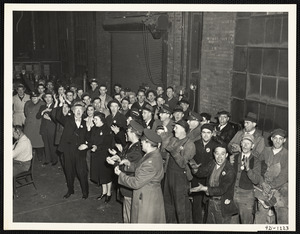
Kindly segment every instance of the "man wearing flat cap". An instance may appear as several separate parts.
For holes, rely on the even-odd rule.
[[[133,189],[130,223],[166,223],[163,196],[161,186],[161,181],[164,175],[162,157],[159,151],[158,147],[161,142],[161,138],[153,130],[145,129],[141,140],[142,150],[146,153],[137,164],[130,163],[130,160],[125,159],[120,162],[119,166],[115,167],[115,172],[118,176],[118,183],[129,188]],[[119,169],[122,164],[126,165],[124,170],[130,171],[134,171],[134,175],[128,175]]]
[[[258,156],[252,154],[252,150],[254,146],[254,139],[253,135],[249,134],[245,134],[242,138],[241,143],[241,148],[242,152],[234,155],[234,161],[232,164],[236,174],[236,177],[234,191],[234,201],[239,211],[237,215],[233,215],[232,218],[231,223],[236,224],[254,224],[254,210],[255,202],[254,189],[254,185],[256,185],[260,182],[261,172],[261,162]]]
[[[253,135],[254,139],[254,147],[252,153],[256,155],[258,155],[263,151],[265,147],[265,143],[264,139],[260,130],[256,129],[257,123],[258,121],[257,116],[255,113],[249,112],[245,118],[244,119],[244,129],[238,131],[228,145],[228,149],[231,154],[233,154],[241,152],[241,150],[240,143],[244,134],[249,134]]]
[[[126,118],[124,115],[119,112],[119,110],[121,107],[121,105],[118,100],[114,99],[107,104],[107,105],[110,111],[110,115],[107,116],[106,119],[108,125],[114,133],[114,137],[115,143],[120,144],[124,147],[126,143],[126,135],[125,137],[127,125]]]
[[[200,139],[194,142],[196,149],[196,153],[192,161],[190,161],[190,166],[193,168],[197,168],[200,166],[206,167],[210,162],[214,160],[213,150],[218,143],[214,140],[213,136],[214,126],[211,124],[203,124],[200,129],[201,133],[200,134]],[[193,198],[192,209],[192,213],[193,223],[205,223],[206,211],[203,201],[204,196],[205,196],[204,192],[200,192],[192,194]],[[194,175],[191,184],[191,188],[197,187],[199,183],[206,185],[206,178],[199,178]],[[204,219],[202,213],[204,209]]]
[[[142,119],[140,118],[140,114],[138,110],[139,109],[133,108],[129,110],[129,114],[126,120],[127,122],[127,127],[132,119],[133,120],[134,120],[138,122],[138,123],[142,125],[143,123],[142,124]]]
[[[53,166],[57,164],[58,160],[58,156],[56,152],[55,139],[55,134],[56,124],[52,114],[53,108],[54,110],[54,105],[52,92],[48,91],[44,94],[44,96],[45,104],[40,107],[39,111],[36,116],[37,119],[41,119],[40,131],[40,135],[41,135],[44,143],[45,149],[45,160],[43,164],[43,167],[47,165],[51,162]]]
[[[181,106],[176,106],[173,111],[173,116],[174,122],[178,122],[180,120],[184,118],[184,114],[183,109]]]
[[[62,106],[57,111],[56,118],[64,127],[59,146],[58,150],[64,154],[64,161],[65,173],[67,184],[68,190],[63,198],[68,199],[74,192],[74,183],[76,174],[79,180],[82,192],[82,199],[87,199],[89,191],[88,182],[88,176],[86,156],[87,150],[88,149],[87,142],[88,137],[87,132],[86,122],[82,116],[85,110],[84,104],[76,103],[72,108],[73,115],[69,115],[62,112]]]
[[[152,129],[156,130],[155,129],[159,126],[161,125],[165,127],[166,127],[168,132],[172,132],[174,127],[174,121],[172,119],[172,109],[168,106],[164,104],[163,104],[159,110],[159,119],[154,122]]]
[[[273,194],[277,201],[274,207],[276,212],[276,216],[277,224],[288,224],[289,217],[288,212],[288,150],[284,146],[285,141],[286,143],[287,134],[285,130],[281,129],[275,129],[270,135],[273,146],[271,147],[266,147],[261,154],[262,166],[262,175],[260,179],[260,184],[264,191],[269,194],[269,193]],[[267,214],[270,208],[266,207],[266,205],[262,205],[263,201],[259,201],[259,205],[258,210],[255,216],[255,223],[267,223]]]
[[[128,159],[131,164],[137,164],[140,159],[141,159],[143,155],[140,140],[144,130],[143,126],[136,121],[135,120],[131,120],[128,126],[127,131],[127,143],[124,148],[119,150],[119,155],[117,155],[117,151],[113,149],[109,149],[109,151],[112,156],[107,158],[107,162],[115,166],[118,166],[120,162],[124,159]],[[130,218],[133,190],[125,186],[120,185],[120,189],[119,190],[123,197],[124,195],[123,206],[123,219],[124,223],[130,223]],[[127,175],[134,175],[134,172],[126,171],[124,167],[120,167],[120,170]]]
[[[166,173],[164,189],[164,196],[166,215],[167,223],[191,223],[191,205],[189,199],[189,184],[193,177],[190,170],[188,163],[195,155],[195,146],[193,142],[187,137],[187,133],[189,129],[189,126],[186,121],[182,120],[176,123],[174,129],[175,137],[166,133],[161,133],[161,135],[163,142],[166,147],[165,150],[170,154],[166,167]]]
[[[216,136],[217,139],[221,140],[228,145],[229,143],[236,133],[236,132],[234,128],[229,122],[230,117],[230,113],[226,111],[222,110],[224,111],[219,111],[217,114],[218,124],[215,128]]]
[[[195,142],[196,141],[200,139],[201,139],[201,123],[203,118],[197,113],[195,112],[191,112],[189,116],[187,118],[187,123],[189,124],[189,128],[188,135],[189,139],[190,139]]]

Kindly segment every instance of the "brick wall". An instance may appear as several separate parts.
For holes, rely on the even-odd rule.
[[[220,110],[224,109],[230,111],[231,85],[232,74],[231,74],[233,63],[234,42],[235,20],[235,13],[204,13],[203,24],[203,35],[202,46],[201,63],[200,94],[200,112],[207,112],[213,115],[217,113]]]
[[[167,73],[167,86],[174,86],[176,87],[180,85],[181,60],[181,50],[182,22],[182,13],[180,12],[171,12],[167,14],[169,15],[169,21],[172,22],[171,28],[169,29],[168,36],[168,52]]]

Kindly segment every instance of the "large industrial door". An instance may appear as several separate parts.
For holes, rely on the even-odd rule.
[[[158,85],[163,84],[163,42],[162,44],[163,39],[153,39],[152,35],[148,32],[144,31],[145,32],[112,32],[112,39],[112,84],[119,83],[125,88],[129,88],[133,91],[137,91],[140,85],[147,84],[153,88]]]

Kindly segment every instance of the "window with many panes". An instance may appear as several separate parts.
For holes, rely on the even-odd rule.
[[[288,17],[287,13],[270,13],[266,12],[254,13],[237,13],[235,40],[234,57],[232,84],[232,98],[231,103],[232,121],[239,123],[248,112],[256,113],[258,117],[258,128],[265,132],[269,132],[276,128],[288,129]]]

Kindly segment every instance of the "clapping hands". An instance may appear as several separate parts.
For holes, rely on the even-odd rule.
[[[200,185],[198,186],[190,189],[191,194],[193,192],[198,192],[202,191],[206,192],[207,191],[207,187],[201,184],[201,183],[197,183]]]

